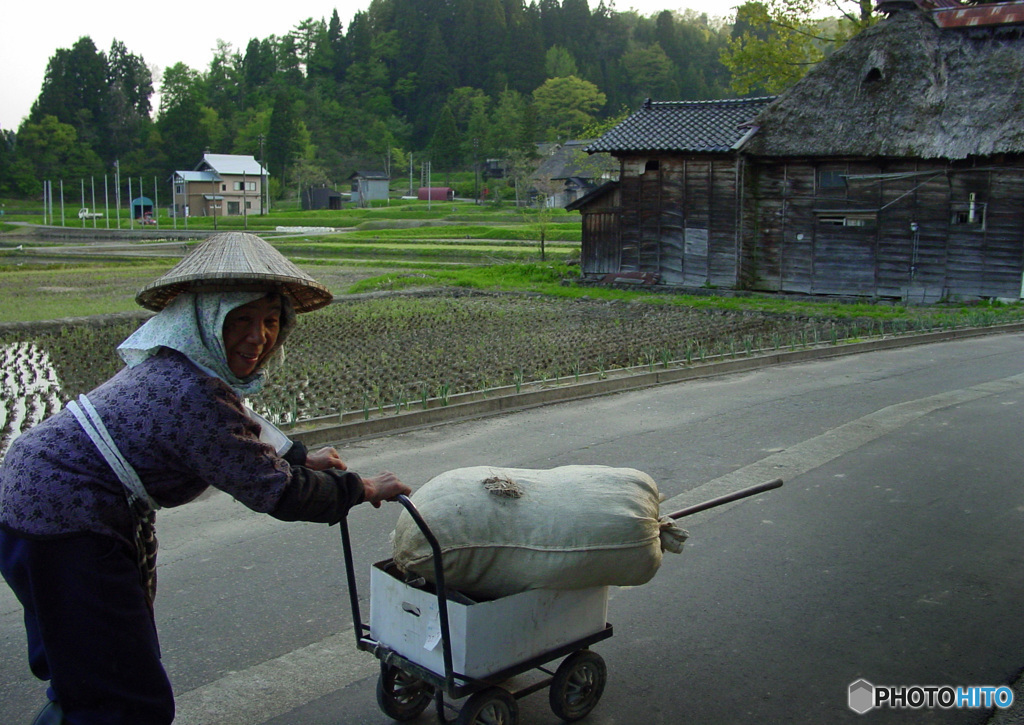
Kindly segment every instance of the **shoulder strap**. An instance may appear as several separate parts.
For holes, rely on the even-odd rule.
[[[72,400],[66,406],[74,415],[106,461],[125,487],[129,503],[133,505],[137,502],[141,502],[151,510],[158,510],[160,507],[148,493],[134,469],[123,456],[112,439],[96,409],[83,393],[77,401]]]

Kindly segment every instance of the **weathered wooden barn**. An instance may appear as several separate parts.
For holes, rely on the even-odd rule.
[[[654,124],[648,135],[657,136],[659,112],[685,105],[650,103],[593,145],[620,158],[622,172],[618,187],[607,187],[576,203],[584,216],[583,273],[600,277],[608,272],[657,274],[662,282],[816,294],[894,297],[926,302],[946,298],[1021,299],[1024,276],[1024,1],[970,8],[957,6],[955,0],[882,3],[887,18],[856,36],[785,93],[745,119],[722,118],[735,142],[730,152],[696,153],[690,140],[678,137],[671,149],[640,134],[645,119]],[[706,241],[708,260],[706,274],[699,258]],[[695,168],[707,169],[707,183],[701,184]],[[676,117],[664,112],[662,123]],[[730,257],[727,240],[734,239]]]
[[[740,260],[739,213],[742,167],[737,149],[753,130],[748,125],[772,98],[689,102],[645,102],[644,106],[587,148],[589,153],[608,152],[620,160],[619,181],[608,183],[565,207],[581,211],[583,228],[580,268],[589,277],[629,273],[645,276],[645,280],[677,285],[736,287]]]

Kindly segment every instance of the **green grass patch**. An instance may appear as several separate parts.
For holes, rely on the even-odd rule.
[[[409,228],[380,227],[375,224],[369,223],[360,226],[357,231],[341,235],[325,237],[331,241],[378,239],[384,240],[395,239],[430,240],[458,239],[497,240],[526,240],[539,242],[542,230],[541,224],[533,223],[519,223],[513,226],[471,225],[463,225],[417,226]],[[543,229],[546,240],[580,242],[581,238],[581,228],[579,222],[565,224],[550,224]]]
[[[0,322],[44,320],[118,312],[136,311],[140,309],[133,299],[137,290],[171,268],[172,263],[126,263],[95,265],[50,265],[28,268],[0,267],[0,287],[5,291],[0,297]]]

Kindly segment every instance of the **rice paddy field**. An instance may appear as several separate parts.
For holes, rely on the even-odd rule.
[[[402,293],[376,293],[347,296],[325,309],[303,316],[288,341],[283,365],[272,371],[271,384],[250,404],[279,424],[356,411],[364,416],[386,415],[430,404],[445,404],[451,395],[543,381],[564,384],[588,373],[606,374],[621,368],[651,369],[696,364],[712,359],[815,344],[833,344],[874,335],[913,332],[918,324],[899,319],[848,318],[695,306],[616,298],[570,297],[448,288]],[[145,318],[137,314],[0,326],[0,453],[21,432],[59,409],[66,401],[106,380],[122,366],[114,350]]]

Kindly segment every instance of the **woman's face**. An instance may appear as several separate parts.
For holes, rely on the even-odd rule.
[[[229,368],[238,378],[244,378],[254,373],[262,364],[274,348],[280,331],[281,317],[281,302],[278,296],[268,296],[234,309],[227,314],[223,328],[223,340]]]

